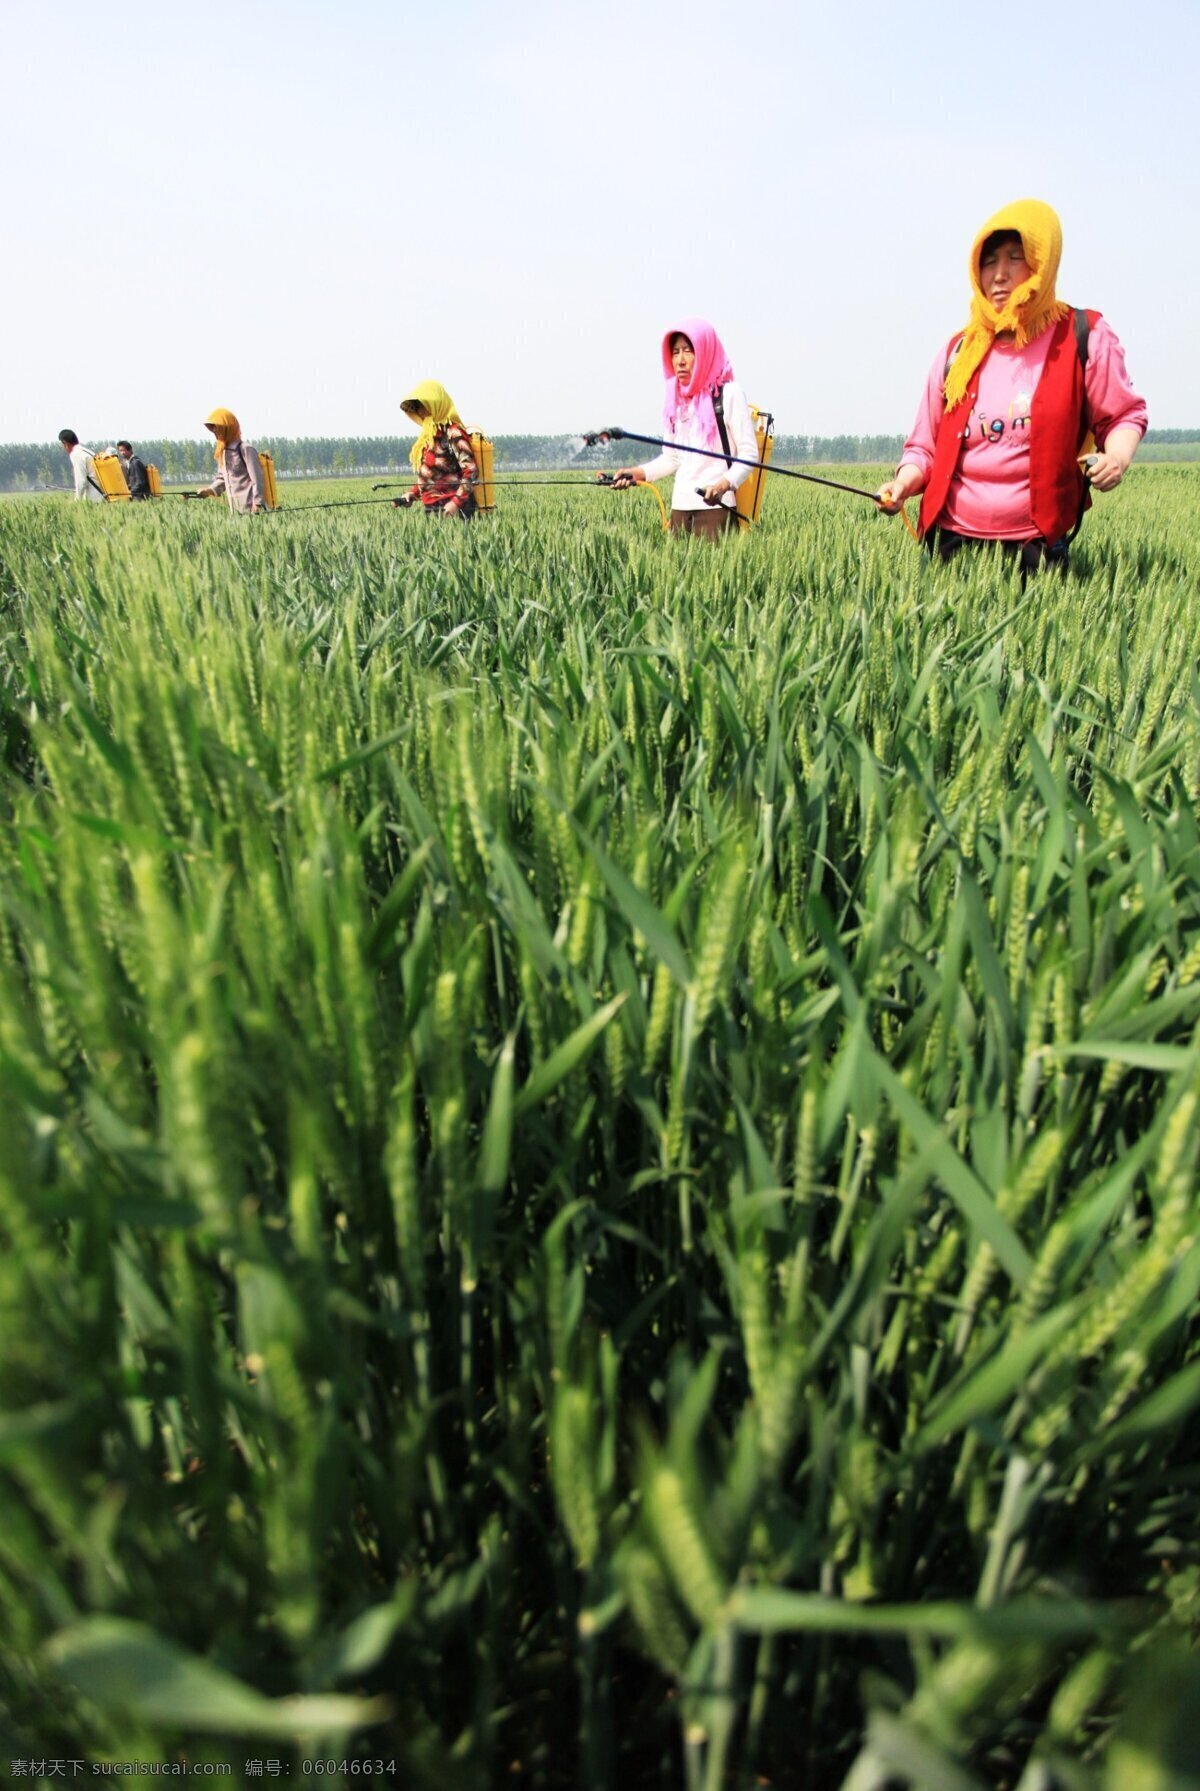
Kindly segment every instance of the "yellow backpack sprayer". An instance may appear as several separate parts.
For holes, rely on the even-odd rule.
[[[472,489],[477,512],[490,512],[495,509],[494,448],[492,440],[482,431],[473,429],[470,433],[470,443],[477,470],[475,482]]]
[[[257,451],[263,474],[263,491],[265,506],[270,510],[275,511],[279,506],[273,457],[269,450],[261,449]]]
[[[749,528],[759,517],[765,491],[764,472],[771,458],[774,444],[774,415],[750,405],[750,414],[756,437],[758,460],[758,470],[738,487],[735,494],[739,528]],[[732,465],[733,461],[729,453],[729,440],[723,413],[722,388],[717,388],[713,396],[713,406],[726,460]]]
[[[93,455],[93,464],[95,481],[102,493],[106,502],[130,502],[131,498],[122,463],[118,455],[105,453]]]

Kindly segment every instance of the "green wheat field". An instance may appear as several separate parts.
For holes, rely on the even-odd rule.
[[[284,487],[280,513],[238,521],[217,504],[108,507],[14,499],[0,511],[0,1748],[14,1760],[159,1761],[435,1791],[808,1788],[854,1791],[1171,1791],[1200,1784],[1200,1363],[1197,1153],[1200,1146],[1200,467],[1147,466],[1095,506],[1066,579],[1020,580],[991,557],[939,570],[866,503],[776,481],[755,534],[710,549],[665,538],[646,494],[502,488],[498,512],[466,529],[369,505],[303,513],[302,506],[368,496],[367,483]]]

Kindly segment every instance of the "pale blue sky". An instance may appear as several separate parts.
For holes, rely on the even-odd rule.
[[[659,335],[677,315],[700,312],[716,323],[752,401],[771,406],[784,432],[907,430],[931,356],[966,313],[965,253],[978,223],[1009,198],[1042,196],[1061,212],[1066,243],[1059,295],[1109,316],[1158,426],[1200,424],[1200,182],[1196,109],[1200,5],[1182,0],[989,8],[928,4],[780,5],[771,0],[662,4],[290,3],[3,3],[0,115],[5,261],[0,440],[48,439],[70,424],[87,440],[197,435],[211,406],[231,405],[252,435],[401,433],[400,397],[419,377],[441,378],[470,422],[500,433],[654,425],[660,410]]]

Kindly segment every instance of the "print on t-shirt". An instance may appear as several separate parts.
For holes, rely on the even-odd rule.
[[[1051,332],[1047,332],[1020,350],[997,345],[981,365],[969,415],[965,420],[963,450],[949,496],[944,519],[946,527],[986,538],[1024,539],[1035,533],[1030,505],[1029,480],[1033,403],[1050,345]]]
[[[1022,390],[1017,392],[1008,407],[1007,418],[997,417],[990,420],[981,409],[977,409],[973,414],[966,433],[969,440],[977,424],[980,441],[986,445],[1000,441],[1006,433],[1029,429],[1032,403],[1032,392]]]

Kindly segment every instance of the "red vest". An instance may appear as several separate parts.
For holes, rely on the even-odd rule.
[[[1030,420],[1030,478],[1032,518],[1039,535],[1051,544],[1071,533],[1080,514],[1081,501],[1087,508],[1084,479],[1077,457],[1086,436],[1084,373],[1075,339],[1073,315],[1069,315],[1054,327],[1045,364],[1033,395]],[[945,506],[961,453],[971,410],[978,397],[978,370],[961,401],[939,421],[931,473],[922,497],[919,526],[922,535],[935,526]],[[1088,310],[1089,327],[1094,327],[1100,313]]]

